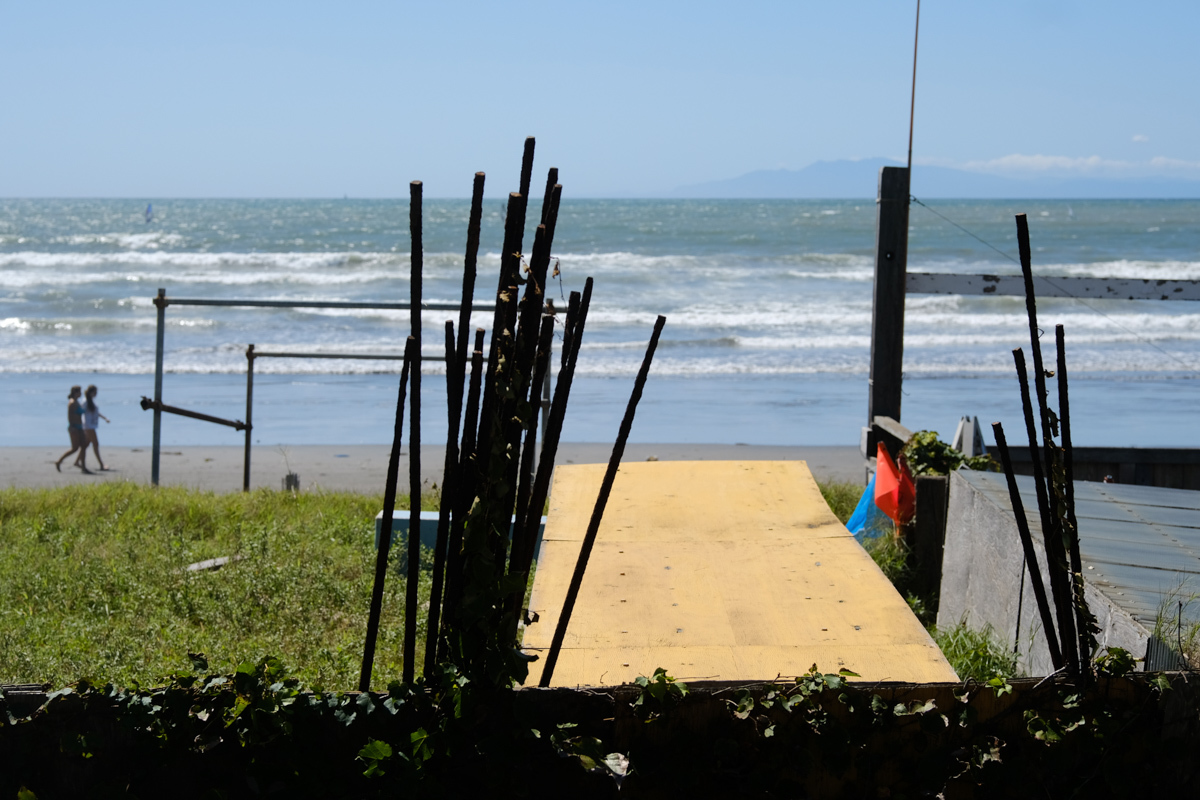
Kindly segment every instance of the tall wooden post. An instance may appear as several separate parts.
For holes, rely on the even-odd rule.
[[[902,363],[909,204],[909,170],[901,167],[884,167],[880,169],[878,189],[877,241],[874,283],[867,431],[865,456],[869,457],[875,452],[875,439],[869,428],[876,416],[887,416],[899,421],[901,416]]]

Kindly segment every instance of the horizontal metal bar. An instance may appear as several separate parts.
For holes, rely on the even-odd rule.
[[[334,308],[380,310],[411,310],[411,303],[376,303],[325,301],[283,301],[261,300],[224,300],[197,298],[178,298],[164,297],[162,302],[169,305],[241,307],[296,308]],[[459,310],[462,304],[443,302],[428,302],[421,304],[421,310]],[[472,309],[480,311],[494,311],[494,304],[472,304]]]
[[[140,403],[143,410],[157,409],[162,412],[170,413],[235,428],[238,431],[251,429],[246,424],[239,420],[229,420],[164,404],[143,396]]]
[[[1058,297],[1088,299],[1141,300],[1200,300],[1200,280],[1177,280],[1034,276],[1034,287],[1038,297]],[[948,294],[971,295],[1024,296],[1025,292],[1022,275],[948,274],[909,272],[906,279],[906,294]]]
[[[402,361],[405,357],[401,355],[357,354],[320,353],[255,351],[247,355],[252,358],[267,357],[293,358],[334,359],[363,360],[387,360]],[[419,361],[446,362],[445,356],[427,356],[421,355]],[[484,361],[488,361],[485,356]]]

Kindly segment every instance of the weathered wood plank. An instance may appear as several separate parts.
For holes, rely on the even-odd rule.
[[[953,680],[953,671],[899,594],[829,509],[804,462],[642,462],[621,464],[551,683],[561,686],[625,683],[662,667],[679,679],[758,680],[802,674],[815,662],[828,672],[848,667],[867,680]],[[523,648],[541,654],[549,646],[603,471],[603,464],[557,467],[546,530],[529,608],[541,618],[525,630]],[[533,662],[527,684],[539,680],[543,662]]]
[[[1034,276],[1034,285],[1038,297],[1065,297],[1087,299],[1142,300],[1200,300],[1200,280],[1177,280]],[[1024,296],[1025,292],[1022,275],[950,274],[908,272],[905,287],[907,293],[920,294],[936,294]]]

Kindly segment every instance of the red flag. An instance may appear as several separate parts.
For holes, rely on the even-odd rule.
[[[883,444],[878,443],[875,485],[875,504],[898,525],[905,524],[911,520],[915,511],[915,486],[907,470],[898,468],[891,458]]]

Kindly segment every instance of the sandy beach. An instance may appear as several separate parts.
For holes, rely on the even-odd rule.
[[[301,490],[383,492],[389,448],[381,445],[313,445],[285,447],[259,447],[252,450],[251,487],[281,488],[284,477],[289,471],[299,474]],[[58,487],[100,481],[122,480],[150,483],[151,448],[101,447],[108,471],[86,474],[70,466],[72,458],[63,462],[62,472],[55,471],[54,462],[63,452],[64,446],[0,448],[0,486],[30,488]],[[623,461],[670,460],[805,460],[816,477],[821,480],[862,481],[863,464],[857,448],[830,446],[783,446],[698,444],[630,444],[626,448]],[[170,446],[161,450],[160,485],[184,486],[220,492],[241,490],[244,448],[233,446]],[[557,464],[607,463],[613,447],[609,444],[566,443],[559,446]],[[421,449],[421,479],[428,488],[441,481],[444,447],[424,445]],[[408,450],[403,451],[400,486],[407,487]],[[98,466],[89,452],[89,467]]]

